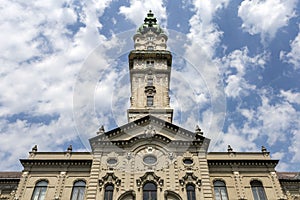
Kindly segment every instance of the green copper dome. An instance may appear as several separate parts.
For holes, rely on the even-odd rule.
[[[144,20],[144,24],[139,27],[137,31],[138,32],[143,34],[144,33],[148,31],[149,29],[158,34],[163,33],[163,31],[159,25],[157,24],[157,20],[154,16],[154,15],[150,9],[149,11],[146,18]]]

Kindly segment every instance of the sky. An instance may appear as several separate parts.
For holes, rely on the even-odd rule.
[[[174,124],[193,131],[198,124],[203,131],[204,136],[211,139],[209,151],[227,152],[227,145],[231,145],[234,151],[261,151],[261,146],[265,146],[273,159],[280,159],[276,171],[300,171],[300,7],[300,2],[296,0],[168,0],[128,0],[124,1],[108,0],[54,0],[50,1],[34,0],[2,0],[0,11],[0,52],[0,171],[22,170],[19,159],[28,157],[28,153],[34,145],[38,145],[38,151],[65,151],[69,145],[73,144],[73,151],[90,151],[88,139],[94,137],[100,126],[104,125],[106,131],[128,123],[126,111],[129,107],[130,88],[127,59],[128,54],[133,48],[132,36],[143,22],[147,12],[151,9],[169,38],[167,47],[173,54],[172,76],[170,89],[171,105],[174,109]]]

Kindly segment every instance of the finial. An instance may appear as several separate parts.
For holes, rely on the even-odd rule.
[[[203,133],[198,125],[196,125],[195,132],[197,134],[203,135]]]
[[[262,145],[261,150],[263,153],[267,152],[267,149],[263,146]]]
[[[72,152],[72,145],[69,145],[68,149],[67,147],[67,152]]]
[[[233,152],[233,150],[231,146],[229,144],[228,147],[227,151],[229,152]]]
[[[105,133],[105,130],[103,124],[99,129],[97,133],[97,135],[99,135]]]
[[[196,139],[200,139],[203,135],[203,133],[199,127],[200,126],[196,125],[195,132],[196,136],[195,134]]]
[[[32,146],[32,152],[37,152],[38,149],[36,144],[33,148]]]

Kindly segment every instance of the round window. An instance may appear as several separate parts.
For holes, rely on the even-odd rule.
[[[143,158],[143,162],[146,164],[147,164],[151,165],[156,163],[157,161],[157,160],[156,156],[152,155],[147,155]]]
[[[117,159],[115,158],[109,158],[107,161],[108,164],[111,165],[116,164],[117,163]]]
[[[193,164],[193,160],[190,158],[185,158],[183,161],[183,163],[189,165]]]

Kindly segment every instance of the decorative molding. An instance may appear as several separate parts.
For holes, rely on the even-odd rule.
[[[150,172],[146,172],[143,176],[136,180],[136,182],[139,192],[140,190],[140,188],[147,182],[154,182],[159,186],[161,191],[162,191],[162,187],[164,186],[164,180],[162,179],[158,176],[152,171]]]
[[[182,190],[184,190],[185,186],[189,183],[193,183],[194,185],[198,187],[199,191],[201,188],[201,184],[202,186],[201,178],[200,180],[197,176],[196,177],[192,171],[187,171],[189,172],[186,172],[185,176],[181,177],[183,178],[179,180],[180,185],[182,186]]]
[[[109,183],[114,184],[112,185],[116,186],[117,191],[118,190],[120,185],[121,185],[121,179],[120,179],[112,172],[107,172],[105,176],[100,179],[99,179],[98,183],[99,181],[99,187],[101,191],[102,187]]]

